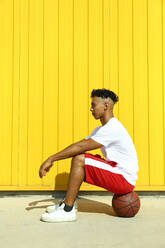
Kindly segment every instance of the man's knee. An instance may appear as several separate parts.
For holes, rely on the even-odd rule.
[[[78,155],[77,155],[72,158],[72,162],[78,163],[84,165],[85,163],[85,155],[84,154],[80,154]]]

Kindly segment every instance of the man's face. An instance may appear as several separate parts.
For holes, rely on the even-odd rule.
[[[104,100],[102,98],[98,97],[93,97],[91,102],[91,106],[90,110],[95,119],[99,119],[103,116],[104,112],[105,104],[104,105]]]

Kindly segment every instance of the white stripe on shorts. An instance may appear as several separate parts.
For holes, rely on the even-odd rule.
[[[122,172],[118,169],[120,168],[114,167],[112,167],[112,166],[100,161],[90,158],[86,157],[88,158],[85,158],[85,165],[89,165],[95,167],[109,171],[113,173],[122,175]]]

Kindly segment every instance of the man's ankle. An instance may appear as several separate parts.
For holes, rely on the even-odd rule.
[[[72,206],[67,204],[64,202],[65,206],[64,207],[64,211],[69,212],[73,209],[73,204]]]

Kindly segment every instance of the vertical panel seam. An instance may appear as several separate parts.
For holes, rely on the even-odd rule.
[[[42,53],[43,51],[43,57],[42,66],[43,72],[42,77],[43,75],[42,85],[43,83],[42,88],[43,86],[42,91],[42,157],[41,155],[43,161],[44,155],[44,105],[45,101],[44,96],[45,98],[44,89],[44,78],[45,74],[44,69],[44,61],[45,57],[44,54],[45,56],[44,52],[45,48],[44,50],[45,46],[44,37],[44,16],[45,18],[44,13],[44,0],[43,1],[42,5],[43,9],[43,23],[42,21],[43,29],[43,35],[42,33],[43,39],[43,48]],[[44,185],[44,181],[43,180],[41,181],[42,187]]]
[[[73,38],[72,43],[72,55],[73,53],[72,57],[73,55],[72,60],[72,93],[73,91],[72,95],[73,93],[72,100],[72,105],[73,103],[72,108],[73,108],[72,115],[72,140],[74,144],[75,133],[74,132],[75,129],[74,124],[75,124],[74,121],[75,108],[74,103],[74,53],[75,55],[74,50],[74,0],[73,1],[73,6],[72,19],[73,17],[72,22],[72,29],[73,35],[72,40]]]
[[[87,0],[87,83],[88,85],[87,90],[88,88],[87,96],[88,102],[87,100],[88,105],[87,114],[87,121],[88,127],[87,125],[88,135],[89,133],[89,0]]]
[[[118,72],[117,74],[118,80],[117,78],[118,84],[118,97],[119,95],[119,0],[117,0],[117,68]],[[120,120],[119,112],[120,102],[119,100],[118,105],[118,117]],[[120,100],[120,96],[119,99]]]
[[[29,158],[28,154],[29,156],[29,135],[28,137],[29,131],[29,54],[30,35],[29,36],[30,32],[30,0],[28,0],[28,72],[27,87],[27,156],[26,171],[26,184],[28,187],[28,170]]]
[[[58,1],[58,32],[57,30],[58,34],[58,42],[57,47],[58,45],[57,50],[58,55],[57,53],[58,64],[58,68],[57,72],[58,76],[57,74],[58,85],[58,89],[57,92],[58,90],[57,103],[57,107],[58,105],[57,110],[57,151],[59,151],[59,0]],[[57,160],[57,174],[58,172],[59,163]]]
[[[132,119],[133,123],[133,139],[134,143],[135,141],[134,138],[135,140],[134,130],[135,132],[134,126],[135,122],[134,124],[134,114],[135,110],[134,105],[134,9],[133,0],[132,1],[132,92],[133,96],[132,94],[133,109],[133,121]]]
[[[102,77],[103,83],[102,81],[103,89],[105,87],[104,80],[105,80],[104,77],[105,76],[104,73],[105,73],[104,68],[104,0],[102,0]]]
[[[164,123],[165,125],[164,120],[165,122],[164,117],[164,46],[163,42],[164,38],[164,32],[163,34],[164,29],[164,25],[163,23],[164,19],[163,12],[163,0],[162,0],[161,5],[161,11],[162,27],[162,101],[163,117],[163,131],[162,129],[163,133],[163,165],[165,166],[165,162],[164,164],[165,160],[165,140]],[[164,186],[165,184],[165,173],[164,174]],[[164,166],[164,172],[165,172],[165,168]]]
[[[148,167],[149,183],[150,186],[150,116],[149,109],[150,111],[149,106],[149,22],[148,18],[149,20],[148,13],[149,15],[148,10],[148,0],[146,1],[147,5],[147,78],[148,94]]]
[[[12,181],[13,175],[12,175],[13,157],[13,107],[14,101],[13,103],[14,99],[13,95],[14,93],[14,0],[13,1],[13,27],[12,25],[13,31],[13,35],[12,33],[13,37],[12,50],[12,106],[11,108],[12,112],[11,127],[11,168],[10,181],[11,185],[13,184]]]
[[[17,150],[18,154],[18,175],[20,175],[20,167],[19,169],[20,163],[19,165],[20,158],[19,154],[20,148],[20,70],[21,64],[20,66],[21,54],[21,1],[19,1],[19,52],[18,50],[19,54],[19,60],[18,62],[19,64],[18,68],[19,72],[18,85],[18,152]]]
[[[108,22],[109,26],[109,35],[110,33],[109,45],[110,49],[109,50],[109,55],[110,61],[111,63],[111,57],[112,59],[111,54],[111,49],[112,47],[111,42],[112,44],[111,39],[111,20],[110,16],[111,18],[110,7],[111,9],[110,1],[108,7],[109,7],[108,10],[109,8],[108,14],[109,24]],[[111,91],[111,64],[110,62],[109,65],[108,75],[109,81],[109,88]]]

